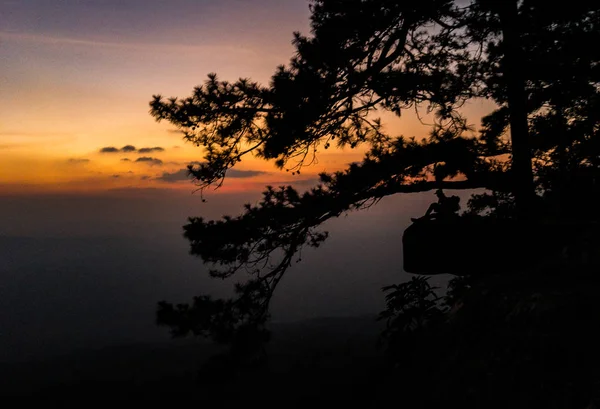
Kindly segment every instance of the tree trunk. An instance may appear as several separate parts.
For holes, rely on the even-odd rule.
[[[531,154],[528,131],[527,97],[525,87],[525,80],[522,74],[523,70],[523,65],[522,51],[520,46],[517,1],[503,1],[498,6],[498,12],[502,28],[504,53],[503,66],[503,73],[507,90],[507,99],[509,112],[512,146],[512,168],[513,190],[515,197],[518,218],[525,221],[529,220],[534,216],[533,211],[534,189]]]

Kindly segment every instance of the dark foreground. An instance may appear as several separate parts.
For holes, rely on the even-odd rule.
[[[469,290],[441,325],[400,336],[386,355],[377,345],[383,325],[373,317],[324,319],[273,325],[266,366],[231,371],[222,354],[225,350],[210,343],[188,340],[166,345],[137,345],[76,354],[43,362],[0,365],[3,402],[10,403],[9,407],[31,403],[45,407],[103,407],[107,405],[149,407],[183,404],[215,408],[345,407],[374,408],[488,408],[593,409],[600,401],[600,308],[598,302],[600,278],[595,274],[566,277],[543,270],[543,276],[488,277],[470,282]]]
[[[274,326],[273,340],[269,348],[268,368],[236,373],[207,369],[206,361],[225,350],[210,343],[188,340],[166,345],[140,345],[116,347],[37,362],[0,365],[0,375],[3,401],[12,404],[38,404],[47,407],[103,407],[107,404],[124,404],[149,407],[178,403],[205,405],[215,408],[260,407],[303,407],[327,401],[337,405],[373,406],[377,395],[378,380],[383,376],[384,359],[376,344],[381,326],[373,317],[322,319]]]

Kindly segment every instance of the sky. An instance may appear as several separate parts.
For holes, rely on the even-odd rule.
[[[167,123],[158,123],[148,114],[151,95],[185,97],[213,71],[224,81],[247,77],[266,84],[278,65],[287,62],[293,54],[292,32],[309,32],[309,9],[306,0],[0,0],[0,257],[0,359],[18,359],[50,351],[50,345],[75,348],[149,337],[157,332],[152,319],[157,300],[185,301],[198,292],[220,292],[221,286],[207,279],[205,266],[187,254],[187,245],[180,232],[188,216],[217,218],[224,214],[239,214],[243,203],[256,201],[265,185],[293,184],[302,188],[314,185],[318,172],[339,170],[362,157],[363,151],[331,150],[319,157],[319,162],[296,177],[276,169],[273,164],[248,157],[230,172],[221,190],[208,193],[204,204],[183,171],[188,163],[202,159],[202,149],[185,144],[181,135]],[[327,224],[331,239],[317,252],[307,252],[274,301],[276,319],[296,319],[329,314],[339,315],[376,313],[384,301],[379,289],[401,275],[401,235],[411,218],[422,213],[435,196],[428,193],[389,198],[367,212],[345,216]],[[389,133],[423,137],[428,129],[409,116],[400,119],[385,116]],[[475,119],[490,106],[477,102],[466,109]]]
[[[292,32],[309,32],[309,10],[307,0],[223,0],[219,1],[199,0],[1,0],[0,6],[0,189],[5,194],[56,192],[82,193],[129,187],[142,188],[152,187],[191,189],[183,170],[189,162],[201,159],[203,151],[185,143],[179,132],[167,123],[158,123],[148,114],[148,103],[153,95],[185,97],[213,71],[223,80],[234,80],[243,76],[266,84],[278,64],[286,63],[293,54]],[[292,179],[288,173],[277,171],[272,164],[249,158],[229,174],[224,190],[258,190],[267,183],[277,183]],[[362,157],[362,151],[331,151],[319,158],[319,164],[306,170],[300,181],[315,177],[321,171],[337,170]],[[393,119],[388,130],[421,137],[425,130],[413,121]]]
[[[191,187],[180,170],[188,163],[201,158],[201,152],[184,143],[179,133],[167,124],[157,124],[148,112],[151,95],[186,96],[212,72],[217,72],[222,79],[249,77],[266,82],[275,66],[288,60],[292,50],[290,42],[292,30],[306,30],[309,10],[304,1],[146,1],[87,0],[43,1],[23,0],[0,2],[1,79],[0,108],[0,185],[4,193],[61,192],[86,192],[128,187]],[[241,183],[232,177],[227,189],[247,189],[251,183],[254,189],[265,182],[266,173],[275,170],[271,165],[251,162],[243,164],[235,176],[246,179]]]

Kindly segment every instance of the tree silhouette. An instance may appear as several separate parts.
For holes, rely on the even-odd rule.
[[[268,187],[258,205],[245,205],[242,215],[215,220],[191,217],[184,229],[193,253],[214,266],[210,276],[224,278],[247,273],[248,279],[235,285],[235,296],[228,300],[215,300],[205,296],[196,297],[191,305],[160,303],[157,322],[170,327],[177,336],[192,333],[212,336],[223,342],[235,342],[237,335],[265,324],[271,295],[302,246],[318,247],[328,236],[318,228],[323,222],[348,211],[368,207],[387,195],[442,189],[486,188],[488,193],[474,196],[469,203],[470,214],[529,220],[571,218],[576,203],[585,195],[587,211],[575,213],[580,218],[597,218],[599,143],[599,48],[591,46],[600,40],[598,6],[578,1],[563,7],[549,7],[541,0],[508,1],[474,0],[468,3],[445,0],[400,1],[394,0],[317,0],[311,2],[311,36],[294,33],[295,55],[287,65],[279,66],[267,86],[243,78],[235,82],[222,81],[214,73],[186,99],[164,99],[157,94],[150,103],[152,117],[170,122],[182,131],[186,140],[205,149],[202,163],[188,167],[200,190],[222,184],[227,171],[249,154],[275,163],[278,167],[298,174],[315,160],[320,151],[333,147],[368,147],[364,160],[340,172],[321,174],[319,185],[302,194],[290,186]],[[399,115],[412,112],[431,115],[434,119],[428,138],[389,135],[376,115],[379,109]],[[497,108],[483,118],[481,129],[473,129],[461,109],[466,102],[478,98],[492,99]]]

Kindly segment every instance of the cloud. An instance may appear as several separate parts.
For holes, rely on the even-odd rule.
[[[263,171],[251,170],[241,170],[231,169],[226,172],[226,177],[233,178],[248,178],[260,175],[266,174],[267,173]]]
[[[111,176],[114,178],[118,178],[121,176],[117,174],[115,174]]]
[[[190,180],[192,178],[188,173],[188,168],[184,168],[178,170],[174,172],[165,172],[160,176],[154,179],[161,181],[169,183],[174,183],[180,181]],[[231,178],[248,178],[259,175],[266,174],[267,172],[252,170],[241,170],[231,169],[226,173],[226,177]],[[199,164],[200,162],[195,161],[190,163],[190,165]]]
[[[150,165],[162,165],[163,163],[163,161],[157,158],[149,157],[144,157],[146,156],[136,159],[135,162],[137,162],[146,163]]]
[[[70,158],[66,161],[69,163],[74,164],[78,164],[89,163],[90,161],[90,159],[84,158]]]
[[[126,145],[121,148],[121,152],[135,152],[136,150],[135,146],[131,145]]]
[[[159,152],[163,152],[166,150],[163,148],[158,146],[152,147],[145,147],[138,150],[135,146],[128,144],[119,149],[113,146],[104,147],[100,149],[100,153],[116,153],[120,152],[125,153],[131,153],[136,152],[141,154],[148,153]]]
[[[132,161],[128,158],[122,158],[121,161],[128,162]]]
[[[180,181],[186,180],[190,180],[190,176],[188,174],[188,170],[186,167],[185,169],[181,169],[172,173],[166,172],[163,173],[162,176],[157,177],[156,180],[157,180],[169,183],[174,183]]]
[[[138,153],[148,153],[157,152],[161,152],[165,151],[165,149],[157,146],[158,147],[150,147],[140,148],[138,151]]]
[[[226,173],[226,177],[231,178],[248,178],[260,175],[262,175],[269,173],[267,172],[255,170],[245,170],[229,169]],[[188,163],[188,165],[202,165],[206,163],[206,162],[197,161],[193,161]]]
[[[47,137],[70,136],[74,136],[71,134],[66,134],[62,132],[45,132],[47,131],[39,132],[29,132],[9,130],[0,131],[0,136],[24,137],[42,137],[47,138]]]
[[[23,146],[20,144],[0,144],[0,150],[7,149],[11,149]]]
[[[261,171],[255,170],[245,170],[229,169],[226,173],[226,177],[231,178],[248,178],[261,175],[267,174],[268,172]],[[191,161],[193,162],[189,162],[189,165],[202,165],[207,162],[195,161]]]
[[[173,52],[193,54],[204,53],[211,54],[224,51],[235,52],[248,56],[254,55],[252,50],[250,50],[246,47],[233,45],[232,46],[214,45],[191,45],[175,43],[162,43],[158,44],[150,43],[122,42],[124,41],[113,42],[105,41],[98,41],[71,37],[42,35],[22,33],[6,31],[0,31],[0,38],[6,40],[53,45],[68,45],[79,46],[87,48],[92,47],[99,47],[112,49],[133,50],[155,52],[159,50],[167,52]]]
[[[273,182],[269,182],[270,185],[275,186],[286,186],[290,185],[295,187],[298,186],[302,187],[311,186],[316,186],[320,183],[320,179],[318,178],[308,178],[306,179],[298,179],[282,181]]]

